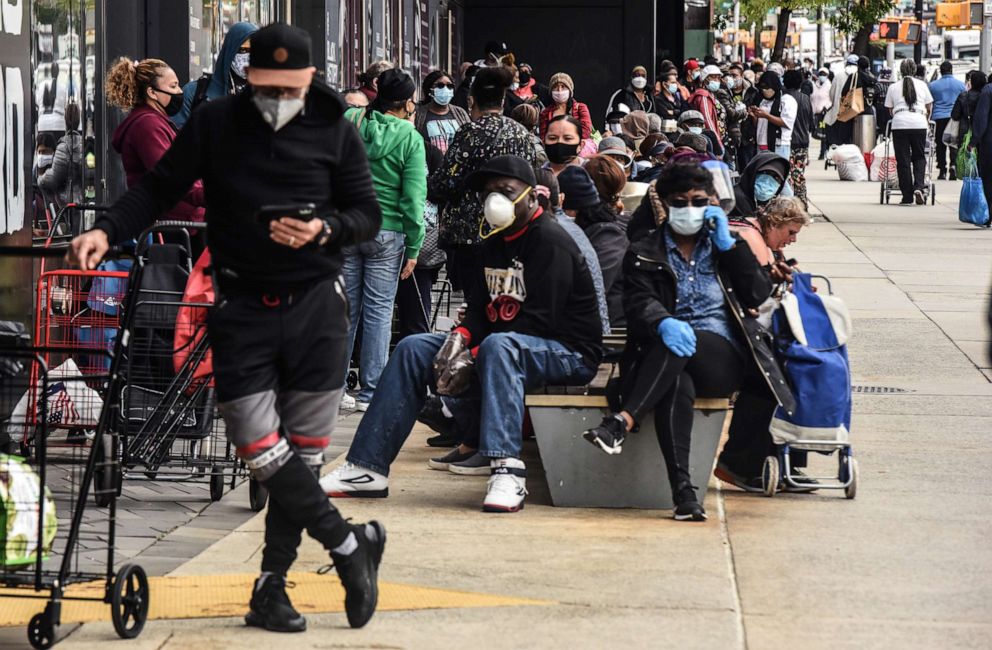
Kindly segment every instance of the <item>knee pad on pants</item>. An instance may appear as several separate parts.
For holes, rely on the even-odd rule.
[[[273,432],[250,444],[237,447],[237,455],[242,458],[256,480],[261,481],[266,481],[282,468],[294,453],[288,441],[277,432]]]

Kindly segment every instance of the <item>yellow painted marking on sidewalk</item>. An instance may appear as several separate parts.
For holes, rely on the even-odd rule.
[[[178,577],[150,577],[150,619],[173,619],[241,616],[245,614],[255,575],[235,575],[186,576]],[[554,602],[391,583],[380,583],[378,611],[462,608],[534,606],[550,605]],[[287,591],[295,607],[302,613],[332,613],[344,611],[344,591],[335,575],[321,576],[314,573],[291,573],[287,579],[296,585]],[[0,627],[26,625],[32,616],[44,609],[45,601],[22,598],[11,598],[10,594],[33,592],[0,588]],[[101,602],[73,601],[65,600],[62,609],[62,623],[80,623],[110,620],[110,606]],[[103,581],[72,586],[67,591],[67,596],[103,598]]]

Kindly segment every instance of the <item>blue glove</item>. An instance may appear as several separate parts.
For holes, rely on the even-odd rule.
[[[683,321],[670,317],[662,320],[659,325],[657,331],[663,342],[673,353],[680,357],[691,357],[696,351],[696,336],[692,327]]]
[[[729,229],[729,224],[727,216],[720,207],[713,205],[708,205],[704,213],[704,219],[708,226],[711,241],[716,248],[721,251],[726,251],[734,246],[735,240]]]

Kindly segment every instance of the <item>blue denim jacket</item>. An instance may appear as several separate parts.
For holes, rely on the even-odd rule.
[[[731,328],[724,295],[717,276],[714,261],[713,248],[709,238],[705,233],[701,233],[693,252],[692,259],[688,261],[684,259],[667,227],[664,231],[665,246],[669,263],[676,276],[676,305],[674,317],[688,323],[695,329],[715,333],[736,344]]]

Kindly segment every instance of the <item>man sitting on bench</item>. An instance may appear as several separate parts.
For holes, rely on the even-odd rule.
[[[729,231],[727,216],[718,205],[711,173],[696,163],[675,163],[664,169],[655,184],[664,203],[667,220],[632,243],[624,261],[624,306],[628,323],[628,340],[621,363],[622,411],[607,415],[599,426],[585,431],[583,436],[608,454],[620,454],[625,435],[653,411],[656,431],[665,462],[675,504],[674,519],[701,521],[707,518],[690,479],[689,464],[694,401],[696,397],[726,397],[738,389],[745,368],[747,344],[741,320],[742,308],[757,308],[770,294],[773,286],[749,247]]]
[[[516,512],[524,506],[526,470],[520,458],[525,391],[546,385],[585,385],[594,378],[599,362],[602,330],[593,280],[574,241],[556,222],[553,215],[544,215],[538,204],[534,171],[524,158],[500,155],[469,176],[469,186],[483,197],[485,223],[480,223],[482,267],[476,301],[470,302],[462,325],[449,334],[421,334],[402,339],[389,360],[371,403],[358,428],[345,463],[320,481],[327,494],[333,497],[387,497],[389,469],[409,434],[431,386],[442,395],[455,395],[477,403],[480,410],[480,454],[490,459],[490,478],[482,510],[489,512]]]

